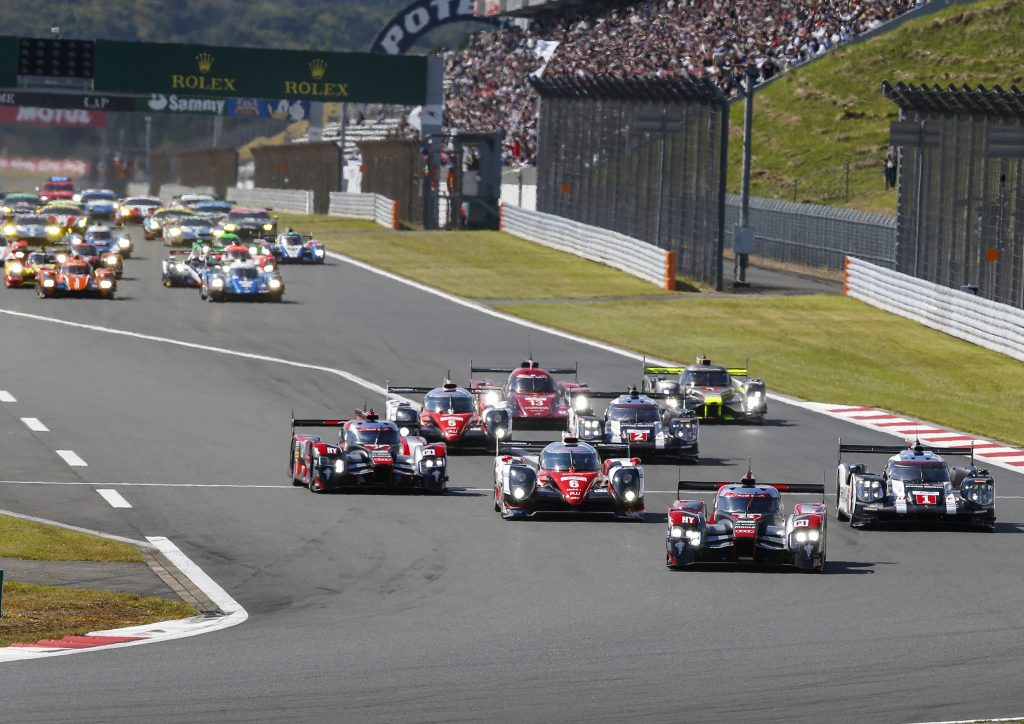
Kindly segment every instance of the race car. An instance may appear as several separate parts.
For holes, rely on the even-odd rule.
[[[289,465],[289,475],[293,483],[307,486],[311,492],[321,493],[339,490],[356,490],[419,491],[440,494],[447,493],[447,453],[444,443],[431,444],[421,437],[402,435],[394,421],[381,421],[373,411],[357,410],[356,418],[344,420],[293,419]],[[341,427],[338,444],[323,441],[319,436],[295,433],[296,427]]]
[[[95,295],[105,299],[113,299],[116,292],[116,276],[113,271],[101,268],[94,268],[84,259],[76,255],[68,257],[56,267],[40,269],[37,276],[36,290],[39,298],[52,298],[57,296],[70,295],[78,296]]]
[[[598,449],[624,451],[624,447],[585,443],[571,437],[565,437],[562,441],[549,443],[526,441],[500,443],[494,466],[494,508],[504,520],[531,517],[540,512],[575,513],[611,513],[622,519],[642,520],[644,508],[644,475],[637,458],[614,458],[601,461]]]
[[[75,200],[82,204],[83,211],[90,223],[101,221],[120,223],[120,218],[118,214],[118,196],[114,191],[107,189],[87,189],[75,195]]]
[[[0,213],[5,221],[11,219],[16,215],[34,213],[45,203],[38,195],[26,193],[11,192],[4,195],[3,201],[0,204]]]
[[[918,441],[902,446],[845,444],[840,440],[836,495],[837,519],[848,522],[855,528],[863,528],[880,523],[906,521],[932,521],[975,526],[990,531],[995,529],[994,482],[988,471],[975,466],[972,447],[926,448]],[[842,463],[842,453],[876,454],[891,455],[880,474],[870,473],[864,463]],[[970,464],[966,467],[948,467],[942,456],[970,456]]]
[[[158,238],[163,238],[164,230],[165,226],[170,225],[181,217],[190,215],[189,209],[169,207],[167,208],[159,208],[142,220],[144,240],[152,240]]]
[[[489,407],[479,414],[473,394],[450,380],[439,387],[387,386],[388,397],[385,404],[386,417],[399,425],[403,434],[419,435],[431,441],[443,441],[451,448],[488,448],[493,450],[496,442],[509,436],[511,431],[511,418],[507,409],[500,407]],[[418,411],[407,401],[392,395],[424,394],[422,406]]]
[[[198,193],[186,193],[179,196],[174,199],[176,204],[192,209],[198,204],[216,201],[216,197],[212,194]]]
[[[747,420],[762,423],[767,413],[766,385],[763,380],[749,377],[747,368],[729,368],[711,363],[707,357],[702,356],[697,358],[696,364],[685,367],[643,366],[643,391],[681,395],[681,405],[694,412],[700,419],[708,421],[726,421]]]
[[[277,232],[277,219],[273,217],[264,209],[253,209],[237,208],[230,211],[220,224],[220,228],[223,232],[237,234],[241,239],[266,238],[273,238]]]
[[[99,269],[106,269],[112,271],[118,279],[123,274],[123,261],[119,252],[103,252],[98,245],[90,243],[76,236],[70,247],[70,254],[83,259],[93,267]]]
[[[68,233],[83,230],[87,227],[89,222],[81,204],[68,200],[50,201],[41,208],[40,214],[48,217],[51,224],[58,226]]]
[[[110,227],[96,224],[87,228],[82,235],[84,241],[96,245],[102,254],[118,253],[124,258],[130,258],[134,249],[132,240],[128,235],[120,232],[114,232]]]
[[[534,429],[566,429],[570,393],[586,390],[586,386],[568,382],[556,381],[554,375],[577,375],[577,367],[543,369],[531,358],[522,362],[518,368],[476,367],[471,362],[470,373],[471,380],[470,391],[477,396],[479,414],[489,407],[496,407],[503,403],[507,405],[516,427]],[[507,381],[501,387],[485,379],[473,379],[473,374],[480,373],[508,373]]]
[[[162,206],[162,202],[156,197],[136,197],[125,198],[120,204],[118,208],[118,217],[121,224],[140,224],[153,213]]]
[[[51,176],[46,180],[41,188],[37,189],[40,197],[44,202],[54,200],[71,200],[75,192],[73,183],[69,177],[61,176]]]
[[[218,220],[222,217],[226,215],[232,210],[233,206],[230,202],[217,200],[199,201],[191,206],[195,215]]]
[[[165,246],[190,246],[198,242],[211,242],[214,238],[214,226],[208,218],[192,215],[183,215],[175,218],[164,226],[162,236]]]
[[[323,264],[325,257],[324,244],[290,229],[286,232],[278,235],[273,243],[271,251],[280,263],[304,263]]]
[[[6,242],[11,245],[16,241],[24,241],[31,245],[39,246],[49,243],[57,243],[64,239],[66,231],[51,221],[49,217],[34,213],[32,214],[20,214],[4,224],[0,229]]]
[[[679,397],[663,393],[640,393],[633,386],[627,393],[605,392],[587,390],[573,393],[568,419],[569,432],[580,440],[629,445],[630,454],[637,454],[645,458],[668,457],[683,461],[697,462],[699,458],[699,424],[695,414],[679,405]],[[595,398],[612,400],[603,415],[599,416],[593,411],[592,402]],[[658,402],[666,403],[663,409]]]
[[[14,242],[16,247],[13,254],[4,262],[4,283],[7,288],[15,288],[35,285],[39,270],[43,268],[55,268],[58,263],[57,258],[54,254],[39,250],[30,250],[24,242]]]
[[[266,272],[252,261],[238,261],[228,265],[207,265],[204,270],[200,287],[200,295],[203,300],[208,299],[212,302],[222,302],[228,300],[264,300],[281,303],[285,288],[284,280],[277,271]]]
[[[824,503],[795,504],[792,514],[785,515],[780,492],[824,495],[824,484],[758,483],[749,471],[740,482],[713,482],[679,481],[676,500],[668,510],[668,526],[666,538],[666,564],[670,569],[679,570],[698,562],[738,562],[744,560],[760,563],[791,565],[808,572],[824,572],[826,563],[827,508]],[[717,493],[709,514],[705,501],[681,498],[684,490]]]
[[[174,249],[170,251],[169,256],[162,261],[162,282],[165,287],[200,287],[202,283],[202,278],[207,265],[205,261],[187,250]]]

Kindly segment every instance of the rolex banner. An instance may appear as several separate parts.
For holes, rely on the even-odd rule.
[[[309,101],[379,103],[418,105],[425,102],[427,61],[423,56],[392,56],[362,53],[347,53],[126,42],[97,40],[94,62],[95,91],[147,95],[152,94],[225,98],[277,98]]]

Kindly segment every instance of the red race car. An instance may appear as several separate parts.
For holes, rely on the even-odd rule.
[[[401,434],[394,421],[381,421],[373,411],[356,410],[356,418],[345,420],[293,419],[289,471],[293,484],[303,484],[313,492],[320,493],[338,490],[356,490],[419,491],[440,494],[447,492],[446,449],[444,443],[430,444],[421,437]],[[297,433],[294,428],[333,427],[342,428],[337,444],[324,441],[319,436]]]
[[[78,296],[95,295],[105,299],[113,299],[116,292],[116,276],[113,270],[92,267],[83,257],[73,255],[65,258],[58,267],[39,269],[36,287],[39,298],[52,298],[57,296],[70,295]]]
[[[69,177],[57,176],[51,176],[46,180],[41,188],[37,189],[39,193],[40,197],[43,201],[62,200],[71,200],[75,192],[74,183]]]
[[[739,483],[678,481],[677,501],[668,509],[668,528],[666,542],[666,566],[680,570],[695,562],[737,562],[744,559],[759,563],[787,564],[810,572],[823,572],[826,560],[826,531],[827,511],[824,503],[796,504],[791,515],[786,516],[779,492],[819,494],[824,497],[824,486],[820,484],[758,483],[749,471]],[[717,494],[709,515],[705,501],[680,499],[683,490],[711,492]]]
[[[503,407],[485,407],[483,411],[479,411],[475,395],[447,379],[441,387],[387,386],[388,398],[386,402],[386,416],[397,423],[402,434],[420,435],[431,441],[442,441],[453,447],[494,449],[496,442],[509,437],[511,430],[511,420],[508,410]],[[420,410],[416,410],[409,401],[395,395],[425,394]]]
[[[601,461],[598,449],[625,450],[624,446],[591,445],[566,436],[561,442],[512,442],[500,444],[494,467],[494,508],[506,519],[531,517],[540,512],[573,513],[611,513],[622,519],[642,520],[644,508],[644,475],[638,458],[614,458]]]
[[[477,367],[471,363],[470,377],[479,372],[509,374],[506,381],[501,387],[485,379],[471,379],[470,391],[476,395],[478,412],[482,413],[486,408],[506,405],[512,418],[514,426],[529,429],[566,429],[571,395],[588,389],[585,385],[555,380],[554,375],[576,375],[579,368],[541,368],[533,359],[526,359],[517,368]]]

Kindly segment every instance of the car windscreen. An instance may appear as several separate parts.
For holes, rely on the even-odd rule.
[[[727,372],[723,370],[685,370],[683,376],[683,383],[689,386],[702,387],[725,387],[730,385],[730,378]]]
[[[360,428],[362,429],[351,428],[346,431],[346,440],[351,443],[366,445],[399,445],[400,439],[398,431],[389,427],[382,427],[380,428]]]
[[[87,231],[86,235],[86,239],[90,241],[108,241],[112,239],[112,231],[104,229],[106,230]]]
[[[465,413],[473,411],[473,402],[471,397],[466,395],[438,394],[436,395],[427,395],[424,406],[427,411],[438,412],[450,412]]]
[[[98,250],[96,246],[91,244],[86,244],[78,244],[73,247],[73,252],[81,256],[89,257],[98,255]]]
[[[178,225],[185,227],[201,227],[207,229],[212,228],[212,224],[210,220],[203,217],[190,216],[188,217],[183,217],[178,221]]]
[[[240,279],[257,279],[259,275],[257,270],[253,267],[241,267],[239,268],[232,269],[230,273],[233,278]]]
[[[95,192],[90,192],[81,194],[81,198],[82,202],[99,200],[110,201],[116,200],[117,196],[113,192],[105,191],[99,191]]]
[[[72,214],[72,215],[81,213],[81,209],[79,207],[69,206],[47,206],[44,210],[45,213],[60,214]]]
[[[948,471],[944,463],[909,463],[905,464],[897,463],[890,464],[889,477],[894,480],[907,482],[942,483],[949,481]]]
[[[725,495],[719,496],[716,503],[718,511],[729,513],[750,513],[769,514],[777,512],[778,506],[778,498],[765,493],[755,494],[740,494],[732,493]]]
[[[15,223],[18,225],[46,225],[50,223],[49,218],[42,216],[19,216],[15,218]]]
[[[579,471],[599,471],[600,463],[597,453],[592,450],[580,448],[573,449],[569,448],[562,448],[550,451],[544,451],[541,456],[541,469],[558,472],[573,469]]]
[[[555,384],[553,379],[548,376],[528,376],[522,375],[514,378],[511,389],[515,392],[543,392],[550,393],[555,392]]]
[[[660,419],[660,415],[658,407],[654,405],[642,405],[630,404],[628,405],[614,405],[609,407],[608,414],[608,419],[613,421],[624,422],[656,422]]]
[[[271,218],[267,212],[232,212],[228,214],[228,219],[233,222],[246,221],[270,221]]]
[[[89,273],[89,266],[85,264],[74,264],[72,265],[66,265],[62,268],[65,274],[74,275],[84,275]]]
[[[29,263],[34,265],[51,264],[56,261],[55,257],[45,253],[38,252],[30,254],[29,258]]]
[[[123,202],[127,206],[141,206],[156,207],[160,205],[160,201],[152,199],[130,197]]]

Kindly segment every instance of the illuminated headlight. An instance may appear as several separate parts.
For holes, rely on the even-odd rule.
[[[12,209],[10,208],[12,207],[4,206],[2,210],[4,214],[9,213],[11,213]]]
[[[210,283],[210,287],[218,289],[223,288],[224,284],[224,280],[220,278],[213,278]]]
[[[224,225],[223,230],[227,232],[232,232],[238,229],[237,225],[232,223],[229,223]]]
[[[795,540],[799,543],[807,543],[809,536],[807,531],[800,530],[794,534]]]
[[[88,220],[88,219],[84,217],[77,222],[77,226],[81,228],[85,228],[87,226]]]
[[[490,391],[484,394],[484,402],[486,406],[493,406],[498,404],[500,400],[499,395],[497,391]]]
[[[55,281],[52,279],[48,278],[43,281],[43,286],[46,288],[51,288],[55,286]]]
[[[699,530],[687,530],[685,534],[687,538],[692,544],[696,545],[700,543],[701,534]]]
[[[110,289],[112,286],[112,281],[105,279],[99,282],[100,289]]]
[[[58,235],[62,232],[61,228],[55,225],[51,225],[46,227],[46,234],[53,236]]]
[[[807,532],[808,540],[811,542],[815,542],[819,541],[820,537],[820,533],[817,529],[812,529]]]
[[[65,253],[58,253],[56,257],[59,263],[63,263],[65,262],[67,258],[67,254]]]
[[[3,229],[5,235],[11,236],[16,234],[16,227],[12,225],[6,225]]]
[[[179,228],[173,228],[168,231],[170,237],[176,237],[181,236],[182,232],[183,231]]]
[[[756,390],[751,392],[749,396],[750,400],[755,402],[761,399],[762,395],[760,390]]]
[[[204,244],[202,247],[202,251],[203,253],[207,253],[210,251],[210,247],[209,246]]]
[[[858,479],[856,482],[856,494],[858,499],[865,502],[872,502],[880,499],[884,497],[884,486],[877,480],[862,480]]]
[[[17,251],[14,256],[18,259],[22,259],[25,257],[25,253],[22,251]]]
[[[324,250],[320,248],[316,248],[318,249],[315,249],[315,255],[319,257],[325,256],[324,255]]]
[[[624,495],[625,502],[634,502],[637,498],[635,491],[631,490],[627,490]]]
[[[684,530],[682,526],[672,526],[670,532],[670,537],[676,539],[680,539],[684,537]]]
[[[118,241],[118,246],[123,249],[127,249],[131,245],[131,241],[125,237],[121,237]]]
[[[673,397],[669,397],[666,401],[667,406],[672,409],[677,409],[679,405],[678,399]]]
[[[400,435],[404,437],[409,435],[410,431],[408,427],[401,427],[399,431]]]
[[[257,255],[260,249],[256,246],[250,246],[248,250],[251,255]]]
[[[177,265],[176,263],[175,269],[179,272],[185,272],[186,270],[186,265],[182,263],[178,263]]]
[[[106,264],[111,265],[117,265],[119,258],[116,256],[111,255],[113,256],[108,256],[105,261],[106,261]]]
[[[345,473],[345,461],[342,457],[341,459],[336,460],[334,466],[335,472],[340,473]]]
[[[121,215],[124,216],[131,214],[131,209],[128,207],[121,207],[120,210]]]
[[[262,226],[263,230],[267,231],[271,231],[273,228],[273,224],[269,223],[267,223]]]
[[[11,274],[21,274],[23,269],[22,265],[18,262],[13,262],[8,269]]]
[[[961,496],[965,499],[980,505],[988,505],[992,503],[993,497],[993,487],[987,484],[963,485],[961,492]]]
[[[507,432],[504,428],[496,428],[494,434],[497,439],[502,439],[507,436]]]
[[[276,279],[270,279],[268,284],[270,288],[275,290],[280,288],[281,284],[280,280]]]
[[[589,409],[589,402],[585,395],[580,395],[575,398],[574,404],[576,411],[583,411]]]
[[[268,273],[273,272],[275,268],[273,264],[272,263],[268,263],[263,267],[264,271]]]
[[[526,492],[524,488],[520,487],[516,487],[513,491],[513,497],[517,500],[522,500],[526,496]]]

